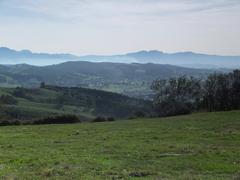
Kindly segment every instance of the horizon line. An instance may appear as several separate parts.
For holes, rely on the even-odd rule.
[[[41,54],[58,55],[72,55],[77,57],[92,56],[111,56],[126,55],[136,53],[145,52],[149,53],[150,52],[157,52],[165,54],[170,54],[186,53],[190,53],[202,55],[219,56],[226,56],[235,57],[240,56],[240,54],[236,55],[231,55],[211,53],[199,52],[189,50],[179,51],[175,51],[169,52],[156,49],[150,49],[146,50],[146,49],[131,51],[130,50],[124,53],[120,53],[102,54],[97,54],[99,53],[93,54],[94,53],[88,54],[77,54],[69,52],[51,52],[35,51],[28,49],[18,49],[10,48],[6,46],[0,46],[0,49],[5,48],[9,50],[11,50],[19,52],[29,51],[29,53],[36,54]]]

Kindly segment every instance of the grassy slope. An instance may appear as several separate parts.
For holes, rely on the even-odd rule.
[[[28,120],[28,116],[31,120],[31,118],[38,118],[43,116],[47,116],[63,114],[75,114],[81,116],[79,117],[84,117],[83,119],[93,118],[93,117],[89,111],[87,112],[83,109],[80,107],[67,105],[63,105],[61,109],[57,108],[56,104],[44,103],[33,102],[33,101],[22,98],[16,98],[18,101],[17,105],[6,105],[4,106],[12,111],[20,111],[27,120]],[[37,94],[35,93],[29,94],[26,94],[35,99],[33,100],[36,101],[47,99],[52,99],[56,98],[58,94],[55,92],[50,90],[44,89],[39,89],[39,93]],[[11,95],[11,92],[15,89],[11,88],[0,88],[0,96],[3,95]],[[1,108],[0,111],[1,113]]]
[[[227,179],[240,178],[240,111],[234,112],[212,113],[203,113],[185,116],[157,119],[147,119],[128,121],[121,121],[106,123],[63,125],[26,126],[14,127],[0,127],[0,177],[10,178],[19,177],[27,179],[39,178],[40,179],[51,178],[56,179],[109,179],[113,178],[134,179],[138,176],[144,179]]]

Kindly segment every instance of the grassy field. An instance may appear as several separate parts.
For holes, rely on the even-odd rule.
[[[7,127],[0,127],[0,179],[95,179],[205,179],[240,179],[240,111],[233,112],[207,113],[194,114],[189,116],[184,116],[156,119],[144,119],[103,123],[89,123],[66,125],[17,126]]]

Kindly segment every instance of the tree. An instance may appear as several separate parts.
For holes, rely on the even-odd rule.
[[[240,107],[240,70],[234,70],[233,73],[230,74],[231,81],[232,87],[231,91],[232,95],[231,97],[232,99],[232,105],[234,109],[239,109]]]
[[[192,77],[188,78],[185,76],[181,76],[183,77],[176,78],[172,78],[168,80],[160,80],[154,81],[151,87],[156,93],[154,100],[154,106],[156,109],[157,113],[161,116],[165,116],[182,114],[186,114],[191,112],[195,109],[197,109],[200,103],[201,95],[202,91],[201,90],[201,81],[200,79],[196,79]]]
[[[205,107],[210,111],[223,111],[235,109],[239,109],[240,107],[240,70],[236,70],[231,73],[225,74],[221,73],[209,75],[204,84],[204,98],[203,96]]]

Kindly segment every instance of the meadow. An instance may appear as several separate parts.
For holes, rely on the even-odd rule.
[[[150,119],[141,119],[99,123],[86,123],[63,125],[40,125],[10,126],[0,127],[0,175],[1,179],[110,179],[220,179],[240,179],[240,111],[232,111],[230,112],[206,113],[200,113],[184,116]]]

